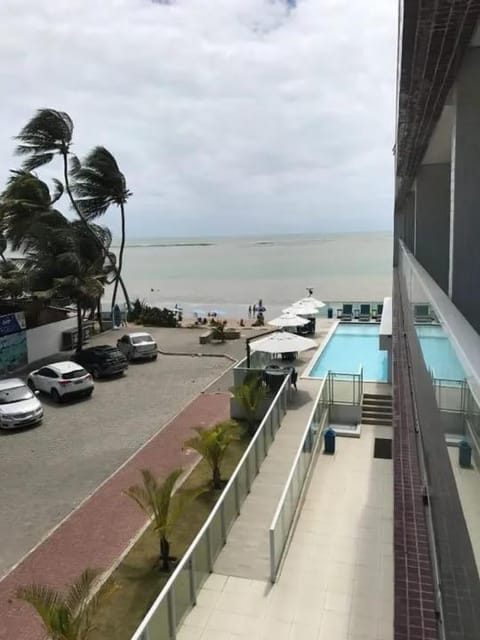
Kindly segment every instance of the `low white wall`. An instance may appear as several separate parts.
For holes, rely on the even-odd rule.
[[[76,327],[76,318],[75,317],[47,324],[31,329],[27,330],[27,343],[28,363],[53,355],[61,350],[62,344],[62,332]]]

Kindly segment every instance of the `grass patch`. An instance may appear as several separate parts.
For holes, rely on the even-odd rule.
[[[123,560],[106,583],[106,587],[114,580],[117,588],[96,615],[94,621],[98,628],[92,633],[91,640],[129,640],[166,583],[170,575],[161,572],[155,565],[159,556],[159,539],[151,525]],[[207,518],[222,492],[209,489],[190,504],[178,522],[171,541],[171,553],[180,558],[191,543]],[[246,430],[239,426],[239,440],[232,442],[227,452],[222,468],[222,478],[229,479],[248,445],[250,440],[245,434]],[[196,467],[182,486],[185,490],[211,486],[211,470],[202,460]],[[130,499],[125,495],[125,501]]]

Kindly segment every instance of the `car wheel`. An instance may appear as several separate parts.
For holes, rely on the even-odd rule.
[[[59,403],[61,402],[61,397],[57,390],[58,389],[52,388],[51,391],[51,397],[54,402]]]
[[[29,379],[27,382],[28,387],[29,387],[32,392],[35,392],[36,388],[34,383],[33,380]]]
[[[100,371],[98,367],[93,367],[91,373],[92,373],[92,377],[96,380],[98,380],[100,377]]]
[[[157,360],[158,354],[155,354],[152,358],[152,360]]]

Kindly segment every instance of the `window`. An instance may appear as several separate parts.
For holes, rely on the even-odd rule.
[[[43,367],[43,368],[39,370],[38,375],[51,378],[56,378],[58,377],[56,373],[51,369],[48,367]]]

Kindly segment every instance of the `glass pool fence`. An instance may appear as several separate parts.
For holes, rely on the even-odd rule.
[[[327,378],[325,379],[317,395],[316,400],[300,445],[297,452],[269,530],[270,562],[270,577],[273,584],[276,580],[279,569],[302,491],[323,430],[327,421],[329,403]]]

